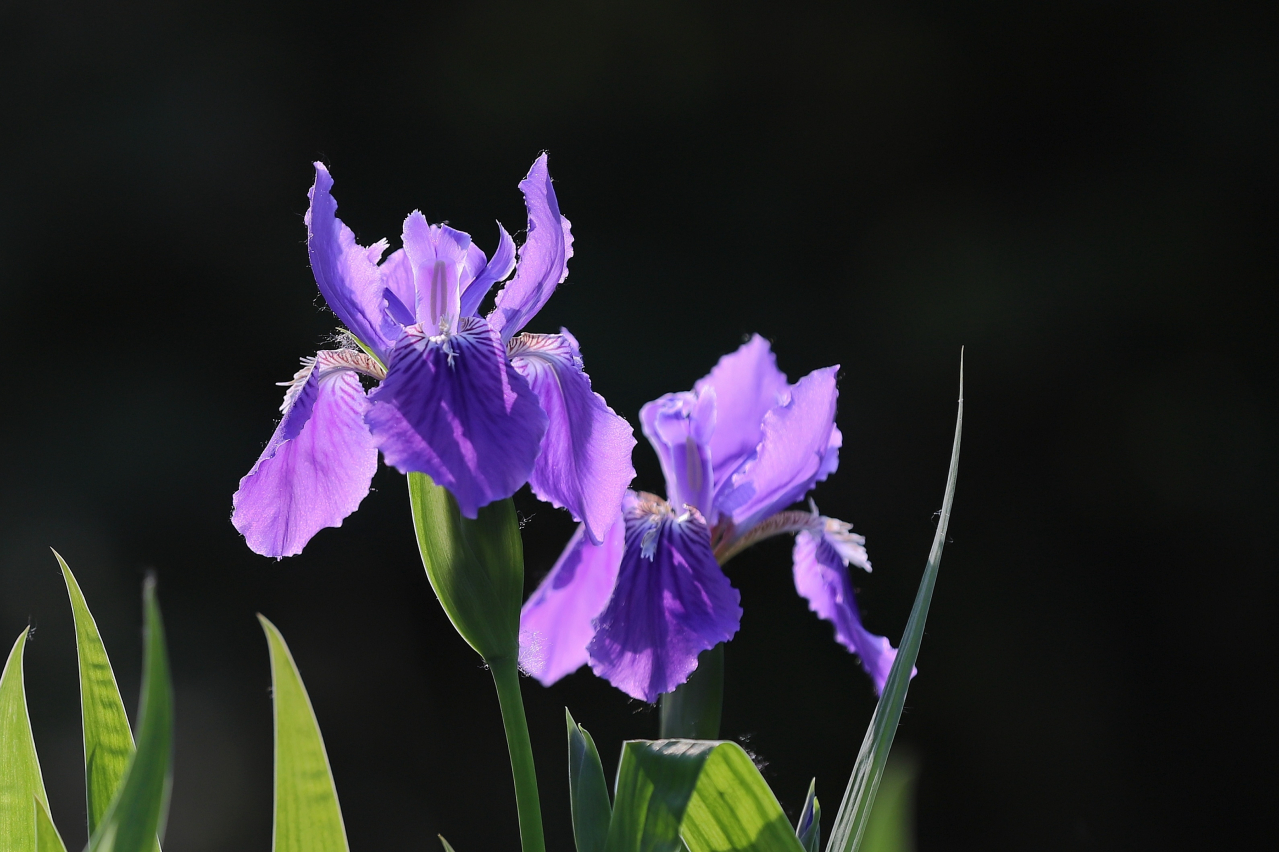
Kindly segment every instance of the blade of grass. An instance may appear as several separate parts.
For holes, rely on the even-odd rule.
[[[963,364],[961,360],[958,410],[952,452],[942,510],[922,580],[895,659],[859,752],[827,846],[827,852],[854,852],[858,849],[873,807],[875,797],[899,723],[913,668],[917,659],[944,545],[955,492],[961,440],[963,407]]]
[[[70,599],[75,627],[81,698],[88,831],[92,837],[117,790],[134,751],[134,741],[112,667],[96,624],[74,575],[63,558],[54,551],[61,568]]]
[[[66,847],[52,821],[44,802],[36,798],[35,805],[36,814],[35,837],[35,852],[66,852]]]
[[[22,850],[35,848],[35,802],[47,802],[25,697],[23,662],[24,648],[30,631],[24,629],[13,645],[0,678],[0,844],[6,849]]]
[[[138,720],[138,746],[126,769],[119,788],[107,808],[89,844],[89,852],[147,852],[156,846],[158,836],[163,836],[172,782],[173,699],[163,624],[155,592],[155,579],[149,576],[144,585],[144,654],[142,686]]]
[[[268,641],[272,673],[275,756],[275,794],[273,836],[273,852],[348,852],[348,844],[336,790],[318,722],[295,662],[280,632],[267,618],[258,615]]]
[[[592,738],[586,729],[577,724],[566,707],[566,721],[568,732],[568,742],[570,797],[574,836],[577,852],[604,852],[612,811],[607,786],[598,752]]]

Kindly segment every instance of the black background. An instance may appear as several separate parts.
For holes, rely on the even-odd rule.
[[[525,224],[517,182],[544,148],[577,241],[570,277],[530,329],[574,331],[597,389],[632,422],[644,401],[688,386],[752,331],[770,337],[790,378],[840,362],[843,464],[815,497],[866,535],[876,572],[859,582],[867,626],[899,637],[932,536],[949,454],[961,344],[968,348],[964,455],[951,536],[900,738],[920,760],[920,849],[1219,849],[1247,844],[1273,807],[1275,446],[1276,34],[1268,3],[535,3],[373,4],[41,0],[0,10],[0,308],[9,367],[0,437],[0,629],[39,628],[27,654],[28,690],[54,815],[73,849],[84,841],[77,691],[70,617],[50,545],[69,559],[96,614],[131,711],[138,687],[140,579],[157,570],[177,681],[177,773],[167,850],[266,850],[270,841],[271,729],[267,651],[253,613],[267,613],[290,641],[324,729],[353,849],[433,849],[440,831],[461,851],[516,847],[513,799],[492,683],[436,604],[415,553],[402,477],[383,469],[359,513],[280,564],[250,554],[229,523],[230,496],[271,432],[283,379],[334,330],[307,268],[302,219],[315,158],[331,165],[342,215],[364,242],[395,236],[410,209],[469,231],[491,252],[497,218],[514,231]],[[831,819],[874,702],[867,679],[790,587],[788,543],[774,540],[731,564],[746,614],[729,652],[725,735],[744,738],[792,815],[814,774]],[[564,705],[595,734],[611,775],[621,738],[655,735],[657,714],[583,672],[550,689],[524,681],[551,849],[571,849],[564,765]],[[572,527],[567,517],[523,494],[529,587],[549,568]],[[638,486],[661,488],[651,449],[637,446]]]

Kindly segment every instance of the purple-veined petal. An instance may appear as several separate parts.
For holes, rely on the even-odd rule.
[[[285,397],[284,415],[261,456],[241,482],[233,498],[232,522],[254,552],[278,558],[297,554],[321,528],[336,527],[357,508],[366,495],[377,464],[377,451],[362,418],[368,401],[355,372],[376,372],[376,365],[364,354],[345,351],[321,351],[298,372]]]
[[[828,473],[837,397],[837,365],[814,371],[792,386],[782,402],[770,409],[763,419],[761,441],[756,451],[742,463],[728,485],[716,495],[716,506],[720,513],[730,515],[739,535],[761,520],[798,501]]]
[[[640,413],[641,428],[659,457],[666,482],[668,500],[679,512],[687,505],[697,507],[708,524],[714,525],[716,518],[711,498],[714,486],[710,445],[717,427],[717,400],[714,388],[707,388],[700,392],[685,392],[668,394],[643,406]]]
[[[506,350],[516,370],[529,384],[547,416],[547,429],[529,482],[534,493],[543,500],[566,510],[585,525],[589,541],[599,543],[615,520],[626,488],[635,475],[630,456],[636,443],[631,426],[608,406],[602,396],[592,391],[590,381],[584,371],[577,341],[564,329],[557,335],[522,334],[512,339]]]
[[[487,319],[501,334],[504,342],[508,341],[525,326],[550,297],[554,290],[567,276],[567,263],[572,255],[572,240],[569,221],[561,215],[548,171],[546,154],[541,154],[519,186],[524,196],[528,215],[528,236],[519,251],[519,260],[514,277],[497,296],[494,310]]]
[[[535,394],[509,363],[501,340],[482,318],[463,318],[456,334],[430,337],[417,326],[409,327],[392,352],[386,379],[370,395],[371,406],[364,418],[387,462],[403,472],[423,472],[454,495],[464,516],[475,519],[479,507],[510,496],[530,477],[547,421]]]
[[[766,339],[756,334],[736,351],[722,357],[709,374],[694,385],[695,393],[713,387],[717,398],[718,422],[710,443],[717,489],[728,485],[731,475],[758,446],[762,438],[762,424],[765,415],[788,389],[787,377],[776,367],[776,357]]]
[[[323,164],[315,162],[316,180],[309,194],[311,201],[305,220],[308,230],[308,254],[316,282],[328,305],[353,334],[384,358],[393,341],[383,333],[384,311],[383,283],[377,266],[377,258],[386,247],[385,242],[380,242],[370,249],[357,245],[353,232],[336,217],[337,204],[330,192],[334,181]]]
[[[861,624],[847,559],[869,570],[862,537],[849,532],[846,523],[822,518],[826,530],[801,531],[797,535],[793,551],[794,579],[797,591],[809,601],[810,607],[817,615],[833,624],[837,640],[860,659],[862,665],[872,679],[878,693],[882,690],[897,652],[885,637],[870,633]]]
[[[615,508],[616,522],[610,525],[601,544],[593,544],[586,535],[584,525],[580,525],[550,572],[522,608],[520,622],[520,666],[547,687],[588,663],[587,646],[595,632],[593,621],[603,610],[612,595],[624,549],[625,527],[621,521],[620,504]]]
[[[660,498],[628,492],[624,507],[626,544],[613,596],[596,621],[596,632],[587,649],[593,671],[631,696],[653,703],[660,694],[672,691],[696,669],[699,653],[733,637],[739,628],[742,611],[739,592],[733,588],[712,554],[708,527],[695,508],[679,514]]]
[[[474,278],[463,291],[461,299],[461,308],[462,316],[471,316],[476,314],[484,298],[495,283],[506,279],[515,267],[515,248],[513,240],[499,222],[499,244],[492,258],[475,274]]]
[[[444,225],[431,226],[420,212],[415,211],[406,218],[403,229],[404,250],[408,256],[413,274],[416,302],[415,310],[417,321],[432,334],[443,332],[455,333],[461,316],[460,301],[463,274],[471,241],[469,235]]]

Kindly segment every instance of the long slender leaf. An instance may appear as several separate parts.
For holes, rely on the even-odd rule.
[[[268,619],[258,615],[269,645],[273,691],[275,754],[275,799],[273,837],[273,852],[348,852],[347,838],[331,770],[316,717],[296,665],[280,632]]]
[[[81,695],[88,829],[91,836],[95,832],[119,786],[134,751],[134,741],[112,667],[96,624],[74,575],[63,558],[54,550],[66,583],[74,619]]]
[[[570,798],[574,835],[577,852],[603,852],[607,839],[612,810],[601,762],[593,739],[586,729],[577,724],[566,707],[566,720],[568,735]]]
[[[453,848],[448,842],[442,835],[437,835],[445,851],[446,852],[454,852]]]
[[[606,847],[607,852],[674,852],[681,847],[680,826],[704,765],[717,743],[709,741],[664,740],[660,741],[632,741],[624,743],[617,776],[615,799]]]
[[[815,778],[810,782],[810,786],[796,829],[796,836],[805,852],[816,852],[820,849],[821,827],[821,811],[820,804],[815,794]]]
[[[795,833],[776,798],[746,752],[734,742],[722,742],[717,744],[704,766],[681,826],[681,834],[690,852],[733,852],[738,849],[755,852],[803,852]]]
[[[66,852],[66,847],[52,821],[45,804],[38,799],[34,802],[36,807],[35,844],[35,852]]]
[[[961,440],[963,407],[963,367],[961,354],[958,413],[946,488],[937,529],[921,583],[894,662],[860,749],[827,846],[828,852],[856,852],[867,825],[904,705],[912,670],[917,659],[944,545],[955,492]]]
[[[139,707],[137,748],[127,767],[120,785],[90,841],[89,852],[146,852],[155,848],[158,836],[163,836],[172,784],[173,698],[163,623],[156,596],[154,578],[149,576],[144,585],[144,654],[142,687]]]
[[[28,630],[24,629],[12,648],[0,677],[0,841],[4,849],[23,850],[34,848],[36,802],[47,802],[25,698],[23,667],[23,657]]]

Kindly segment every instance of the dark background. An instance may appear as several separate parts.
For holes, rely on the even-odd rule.
[[[932,539],[950,449],[960,346],[967,346],[966,441],[951,536],[900,738],[920,760],[920,849],[1199,849],[1254,845],[1273,808],[1275,621],[1276,32],[1268,4],[1174,3],[479,3],[378,5],[42,0],[0,10],[0,308],[10,369],[0,430],[0,636],[39,626],[27,655],[28,691],[54,814],[73,849],[84,841],[77,689],[70,616],[50,545],[69,559],[96,614],[132,713],[138,684],[140,579],[157,570],[177,681],[177,773],[167,850],[267,850],[271,836],[271,725],[267,650],[253,613],[267,613],[289,638],[324,729],[353,849],[433,849],[440,831],[460,850],[515,849],[518,836],[499,718],[488,675],[446,622],[417,560],[402,477],[383,469],[359,513],[280,564],[250,554],[228,522],[231,494],[272,431],[282,380],[335,329],[308,272],[302,217],[316,157],[331,165],[342,215],[364,242],[396,235],[410,209],[469,231],[491,252],[495,220],[525,226],[517,182],[544,148],[577,240],[570,277],[530,329],[574,331],[597,389],[633,423],[644,401],[688,386],[752,331],[770,337],[789,376],[841,363],[842,469],[816,492],[821,507],[865,533],[876,572],[859,583],[866,624],[898,638]],[[792,815],[814,774],[831,820],[875,700],[867,679],[790,587],[789,543],[774,540],[731,564],[746,614],[728,657],[727,736],[744,738]],[[583,672],[550,689],[524,681],[551,849],[571,849],[564,765],[564,705],[596,735],[611,775],[621,738],[655,735],[657,714]],[[550,566],[572,527],[567,517],[522,493],[530,588]],[[661,488],[651,449],[636,448],[640,487]]]

